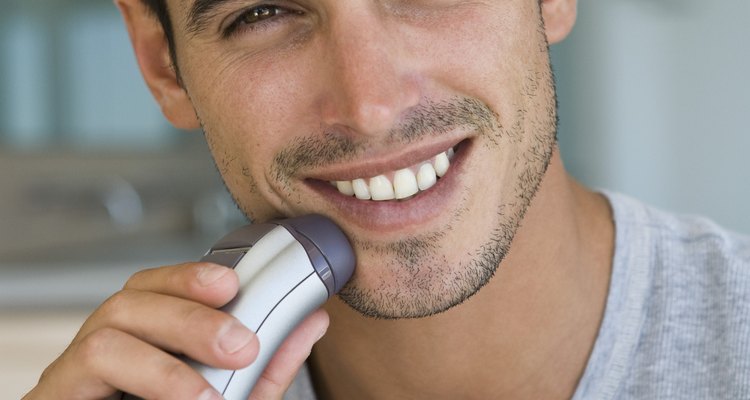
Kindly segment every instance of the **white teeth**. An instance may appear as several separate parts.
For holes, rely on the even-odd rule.
[[[450,166],[450,162],[446,153],[444,152],[437,155],[435,159],[434,166],[436,173],[438,177],[443,177],[447,172]]]
[[[396,199],[403,199],[411,196],[419,192],[419,189],[417,179],[413,172],[409,169],[403,169],[396,172],[394,176],[393,186]]]
[[[370,200],[371,198],[370,191],[368,185],[364,179],[357,179],[352,181],[353,185],[353,189],[355,193],[356,198],[363,200]]]
[[[354,196],[358,199],[381,201],[397,199],[406,199],[422,191],[428,190],[436,184],[438,178],[445,176],[450,167],[450,160],[456,155],[452,148],[440,154],[430,160],[422,163],[415,174],[416,167],[406,168],[393,173],[393,184],[386,175],[381,175],[368,179],[356,179],[352,181],[334,181],[330,183],[337,188],[339,192],[347,196]]]
[[[355,193],[352,182],[350,181],[339,181],[335,183],[339,191],[340,192],[348,196],[353,196]]]
[[[418,172],[417,177],[418,186],[420,190],[426,190],[433,186],[437,180],[437,176],[434,167],[429,163],[424,163],[420,168]]]
[[[378,201],[391,200],[395,199],[395,195],[393,186],[388,178],[383,175],[379,175],[370,179],[369,186],[370,192],[373,200]]]

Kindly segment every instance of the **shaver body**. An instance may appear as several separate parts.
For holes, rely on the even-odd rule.
[[[239,277],[240,289],[236,297],[221,310],[234,316],[257,335],[260,345],[259,355],[249,367],[237,371],[216,369],[190,360],[186,361],[203,376],[226,400],[246,400],[259,377],[277,349],[292,330],[308,315],[318,308],[341,289],[353,273],[355,262],[353,251],[346,237],[336,225],[326,218],[316,214],[262,224],[254,224],[243,227],[227,235],[214,245],[201,260],[220,264],[235,269]],[[133,398],[126,395],[124,399]]]

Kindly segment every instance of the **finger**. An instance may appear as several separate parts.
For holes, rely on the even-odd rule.
[[[105,328],[92,333],[71,349],[71,353],[58,364],[73,377],[57,376],[61,381],[55,389],[62,392],[55,393],[56,398],[71,398],[94,399],[104,398],[120,390],[148,399],[181,399],[194,398],[221,399],[220,395],[195,371],[182,361],[126,333],[110,328]],[[71,362],[73,367],[64,365]]]
[[[226,369],[238,369],[248,365],[256,358],[259,347],[256,335],[231,315],[195,302],[156,293],[133,290],[123,290],[106,301],[84,325],[74,341],[79,340],[100,329],[112,328],[129,334],[155,346],[177,354],[185,354],[191,358],[202,363]]]
[[[149,291],[196,301],[214,308],[220,307],[226,304],[236,295],[239,285],[239,280],[236,273],[230,268],[210,263],[196,262],[143,270],[133,275],[125,284],[124,289]]]
[[[274,355],[253,389],[248,400],[260,400],[281,399],[292,383],[299,370],[310,354],[313,346],[326,332],[329,322],[329,316],[323,309],[319,309],[307,317],[285,340]]]

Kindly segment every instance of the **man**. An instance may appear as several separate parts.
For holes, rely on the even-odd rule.
[[[358,263],[354,277],[340,295],[302,323],[277,353],[251,397],[258,399],[281,399],[312,350],[305,369],[313,383],[296,382],[321,399],[387,399],[750,398],[750,348],[747,307],[750,303],[750,240],[730,235],[703,220],[673,218],[621,196],[592,193],[566,174],[556,144],[556,103],[547,45],[562,40],[575,25],[576,0],[461,1],[457,0],[313,0],[258,3],[241,0],[115,0],[125,18],[144,77],[167,118],[179,128],[202,128],[225,182],[240,208],[254,221],[311,213],[326,214],[342,227],[354,245]],[[101,399],[123,390],[142,397],[163,399],[220,398],[200,376],[171,354],[179,352],[216,367],[234,369],[250,364],[259,348],[253,334],[217,309],[237,293],[237,277],[232,271],[213,265],[189,263],[140,272],[91,316],[64,354],[50,366],[27,398]]]

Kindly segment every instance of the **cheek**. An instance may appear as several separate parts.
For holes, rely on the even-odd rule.
[[[518,110],[525,109],[526,97],[529,76],[534,76],[545,68],[546,48],[543,37],[539,30],[539,16],[533,7],[513,5],[493,4],[489,8],[474,12],[448,25],[437,35],[425,39],[419,49],[423,52],[419,59],[430,61],[423,69],[440,90],[447,91],[444,95],[469,95],[489,105],[507,124],[516,119]]]
[[[283,202],[274,189],[269,172],[275,155],[291,141],[291,133],[299,132],[307,122],[299,120],[310,113],[304,113],[304,89],[293,79],[304,72],[288,68],[275,68],[271,64],[251,63],[241,58],[230,62],[218,71],[207,74],[192,76],[213,76],[212,80],[203,83],[191,82],[191,95],[206,132],[206,138],[217,166],[228,188],[243,211],[254,219],[259,220],[280,216]]]

